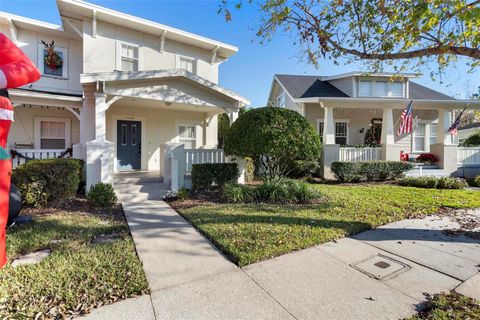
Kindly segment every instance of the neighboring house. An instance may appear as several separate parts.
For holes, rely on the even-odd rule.
[[[480,108],[480,102],[457,100],[440,92],[428,88],[412,81],[417,76],[413,74],[376,73],[370,74],[359,72],[353,72],[332,76],[274,75],[268,102],[269,106],[286,108],[299,112],[315,127],[321,138],[323,146],[324,177],[333,177],[329,167],[333,161],[387,160],[400,160],[401,152],[408,153],[412,158],[421,153],[432,152],[440,159],[439,166],[445,174],[456,174],[458,164],[462,155],[457,155],[457,147],[455,139],[447,132],[453,117],[452,111],[463,108],[469,102],[471,108]],[[401,122],[401,114],[411,99],[413,100],[414,134],[396,135]],[[382,144],[376,147],[365,146],[365,136],[373,131],[372,138],[368,142]]]
[[[183,149],[213,149],[217,147],[217,114],[228,113],[233,121],[239,108],[249,103],[246,99],[218,84],[219,66],[238,51],[236,47],[180,30],[77,0],[56,0],[62,22],[60,26],[0,12],[0,30],[18,45],[37,65],[43,77],[35,84],[9,91],[15,110],[15,117],[8,143],[9,148],[49,157],[73,146],[73,156],[86,160],[87,176],[87,188],[98,181],[113,182],[113,172],[125,170],[152,170],[172,179],[171,149],[181,149],[181,166],[186,167],[187,156]],[[63,59],[63,65],[55,69],[50,68],[45,61],[46,50],[42,42],[50,43],[54,40],[56,53]],[[223,156],[205,151],[204,155],[212,161],[212,155]]]
[[[476,123],[472,123],[467,125],[461,126],[458,130],[458,138],[460,143],[464,141],[467,138],[477,132],[480,132],[480,123],[478,122]]]

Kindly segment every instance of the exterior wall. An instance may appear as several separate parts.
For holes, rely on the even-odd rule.
[[[35,140],[34,133],[34,127],[35,117],[48,117],[67,118],[71,119],[71,135],[70,137],[72,146],[80,141],[80,122],[72,113],[67,110],[61,108],[51,107],[47,109],[46,107],[41,108],[40,106],[19,106],[15,108],[15,122],[12,123],[12,126],[10,131],[7,145],[11,148],[13,147],[15,143],[20,144],[33,144]]]
[[[213,82],[218,83],[218,63],[211,64],[211,56],[209,51],[205,50],[167,39],[165,39],[164,51],[160,52],[161,37],[130,29],[98,20],[97,23],[97,37],[92,37],[92,19],[85,19],[83,24],[84,40],[83,55],[84,73],[105,72],[110,72],[118,70],[117,61],[117,41],[125,42],[139,46],[139,71],[152,70],[177,69],[177,60],[179,56],[184,56],[195,59],[196,65],[194,73]]]
[[[41,79],[30,86],[34,90],[57,92],[70,93],[78,94],[82,92],[80,81],[80,75],[82,72],[82,42],[75,40],[44,33],[37,32],[21,28],[17,28],[17,35],[18,45],[25,53],[37,66],[43,62],[43,57],[39,57],[39,48],[43,48],[42,40],[49,43],[54,39],[56,47],[63,48],[68,50],[68,58],[63,62],[68,65],[68,74],[65,78],[46,75],[42,75]],[[10,36],[7,26],[2,24],[0,29],[5,35]]]
[[[271,106],[277,106],[277,101],[278,97],[282,94],[285,94],[285,108],[288,109],[295,111],[303,115],[303,111],[301,106],[293,101],[291,97],[282,87],[277,81],[274,81],[270,99]]]
[[[351,97],[354,96],[354,77],[345,77],[345,78],[330,80],[329,82],[334,86],[346,94]]]
[[[196,125],[196,142],[197,148],[203,146],[215,148],[217,143],[217,125],[216,116],[212,118],[209,124],[204,128],[205,122],[207,115],[201,112],[183,111],[175,111],[166,109],[148,108],[137,105],[133,108],[120,102],[111,106],[107,112],[107,140],[112,141],[116,146],[116,124],[117,120],[133,120],[142,122],[142,169],[147,170],[160,170],[161,162],[161,148],[165,143],[174,142],[178,142],[177,135],[177,124],[192,124]]]

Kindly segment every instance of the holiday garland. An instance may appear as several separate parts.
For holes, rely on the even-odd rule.
[[[55,43],[52,39],[52,42],[48,44],[44,41],[42,41],[42,43],[47,52],[46,53],[44,57],[44,63],[50,68],[54,70],[58,70],[57,69],[62,67],[63,65],[63,60],[62,58],[55,49]]]

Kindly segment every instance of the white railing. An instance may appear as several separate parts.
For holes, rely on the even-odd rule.
[[[457,150],[457,156],[458,164],[461,165],[480,165],[480,147],[458,147]]]
[[[62,149],[13,149],[18,153],[27,158],[27,159],[17,156],[12,159],[12,165],[14,169],[19,165],[22,164],[31,159],[43,159],[56,158],[60,156],[66,150]]]
[[[185,149],[185,169],[186,173],[191,173],[192,167],[193,164],[216,163],[222,163],[226,162],[224,151],[221,149]]]
[[[339,147],[339,161],[348,162],[368,161],[372,161],[381,160],[381,153],[382,147],[358,147],[360,148],[352,147]]]

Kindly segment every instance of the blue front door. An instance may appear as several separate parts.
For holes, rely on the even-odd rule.
[[[117,120],[117,170],[137,170],[141,169],[141,122],[138,121]]]

